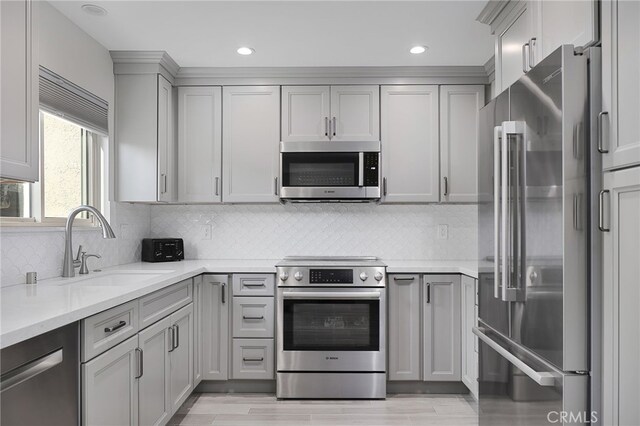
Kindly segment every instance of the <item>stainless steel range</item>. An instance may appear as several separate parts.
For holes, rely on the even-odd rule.
[[[288,257],[278,264],[277,315],[277,398],[338,398],[361,399],[386,398],[386,265],[374,257]]]

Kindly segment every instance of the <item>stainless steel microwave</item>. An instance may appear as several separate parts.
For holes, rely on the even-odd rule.
[[[380,154],[380,142],[348,142],[324,141],[322,142],[280,142],[280,198],[285,201],[374,201],[381,197]]]

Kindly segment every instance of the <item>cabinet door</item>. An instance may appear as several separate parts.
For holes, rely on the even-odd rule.
[[[526,55],[523,52],[524,45],[532,38],[532,14],[526,1],[522,3],[515,7],[504,20],[508,23],[497,31],[495,55],[496,55],[496,68],[495,73],[497,89],[496,92],[500,93],[522,76],[527,68],[528,63],[525,59]]]
[[[158,182],[157,186],[158,190],[158,201],[168,202],[175,201],[176,190],[175,189],[177,178],[175,171],[176,148],[175,137],[175,133],[174,90],[170,82],[160,75],[158,75],[158,93],[157,97],[158,101],[158,152],[157,156],[158,160]]]
[[[438,86],[414,85],[410,86],[381,86],[381,130],[383,190],[385,203],[403,202],[435,202],[439,201],[438,116]]]
[[[640,2],[632,1],[602,1],[602,41],[603,111],[608,114],[602,116],[601,145],[606,152],[603,156],[603,168],[608,170],[640,164],[640,121],[638,111],[640,111],[640,27]]]
[[[472,329],[477,325],[475,304],[476,294],[476,280],[464,275],[461,278],[461,328],[461,349],[462,363],[461,380],[477,399],[478,391],[477,373],[478,369],[475,349],[477,337],[473,334]]]
[[[178,92],[179,103],[178,128],[178,144],[179,202],[221,202],[222,130],[222,99],[220,87],[179,87]]]
[[[139,374],[137,359],[138,336],[136,335],[88,362],[82,365],[82,425],[138,425],[138,381],[135,377]]]
[[[603,407],[604,415],[603,424],[612,425],[625,425],[640,424],[640,405],[637,400],[640,393],[640,318],[640,287],[638,279],[640,273],[640,166],[629,169],[608,173],[604,177],[604,186],[607,193],[603,194],[605,217],[602,225],[610,230],[603,233],[604,251],[604,283],[603,313],[604,317],[603,340],[604,353],[603,374]]]
[[[359,85],[357,86],[331,86],[331,114],[332,118],[330,138],[335,141],[380,141],[379,123],[380,119],[379,85]]]
[[[172,348],[169,352],[169,388],[170,402],[172,409],[172,413],[175,413],[184,402],[194,389],[193,382],[193,353],[194,347],[193,328],[193,304],[189,304],[170,316],[170,333],[172,341]]]
[[[484,86],[476,85],[457,85],[455,86],[441,86],[440,101],[440,142],[441,198],[442,202],[478,202],[477,173],[477,164],[479,144],[479,109],[484,106]]]
[[[204,275],[202,291],[202,328],[200,337],[203,367],[202,380],[228,380],[229,324],[229,308],[228,275]]]
[[[233,339],[232,379],[273,380],[275,363],[274,354],[274,339]]]
[[[0,178],[13,179],[34,182],[39,180],[39,113],[39,75],[37,19],[38,3],[27,0],[0,2],[0,123]]]
[[[594,0],[577,1],[573,0],[563,0],[559,1],[529,1],[530,7],[535,15],[534,19],[537,25],[536,32],[542,38],[537,40],[538,44],[536,52],[541,52],[539,56],[534,58],[533,66],[554,51],[563,44],[570,44],[576,46],[587,46],[598,40],[597,23],[596,18],[597,14],[598,2]]]
[[[139,347],[142,352],[142,375],[139,380],[139,425],[161,425],[166,423],[171,416],[172,412],[169,395],[169,382],[168,378],[169,366],[169,354],[170,346],[168,329],[171,324],[168,317],[139,332],[138,338]]]
[[[193,278],[193,283],[194,287],[193,294],[194,318],[194,376],[194,388],[201,382],[203,373],[202,344],[201,338],[202,334],[202,325],[203,299],[202,289],[203,287],[203,276],[201,275]]]
[[[282,110],[281,117],[282,123],[281,127],[282,141],[329,141],[330,100],[330,86],[282,86]]]
[[[421,353],[420,312],[421,307],[420,290],[421,283],[419,275],[389,275],[388,322],[389,358],[388,365],[389,373],[387,379],[397,381],[416,381],[421,380]]]
[[[423,380],[428,381],[461,381],[461,374],[460,297],[460,275],[423,275],[424,288],[422,297],[424,302],[423,321],[423,334],[424,354],[423,367],[424,371]]]
[[[233,320],[232,329],[234,338],[274,338],[274,297],[233,297]]]
[[[223,92],[224,117],[223,122],[224,129],[223,138],[223,171],[224,201],[232,203],[278,202],[277,182],[279,158],[280,122],[280,91],[278,86],[251,86],[249,87],[224,87]]]

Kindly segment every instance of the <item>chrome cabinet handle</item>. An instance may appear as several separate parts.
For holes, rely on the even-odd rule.
[[[0,380],[0,394],[10,389],[19,384],[29,380],[34,377],[62,363],[63,359],[63,347],[54,352],[49,354],[48,354],[26,364],[12,370],[1,375]]]
[[[260,362],[264,361],[264,359],[263,357],[257,358],[249,358],[243,357],[243,361],[248,362]]]
[[[215,177],[214,180],[215,191],[215,195],[218,196],[219,194],[219,177]]]
[[[387,179],[385,176],[383,179],[383,195],[386,196],[387,194]]]
[[[175,328],[175,332],[174,334],[175,338],[175,342],[174,349],[178,348],[180,345],[180,337],[179,326],[176,324],[172,327]]]
[[[426,303],[428,303],[428,305],[431,301],[431,285],[430,283],[426,283],[426,288],[427,294]]]
[[[528,62],[529,60],[528,66],[530,70],[535,64],[535,52],[534,48],[537,39],[534,37],[529,40],[528,55]]]
[[[573,223],[574,229],[580,231],[582,227],[582,224],[580,212],[582,194],[574,194],[573,197]]]
[[[603,119],[604,115],[608,115],[609,113],[607,111],[603,111],[598,114],[597,123],[597,127],[598,141],[597,148],[598,152],[604,154],[609,153],[609,150],[604,148],[603,145],[603,141],[604,137],[603,132]]]
[[[174,342],[175,340],[175,335],[174,337],[175,331],[172,325],[171,327],[168,328],[169,336],[169,348],[168,352],[172,352],[175,348]]]
[[[329,121],[328,117],[324,117],[325,129],[325,136],[328,137],[329,135]]]
[[[528,42],[522,45],[522,69],[525,74],[528,70],[527,57],[527,49],[530,47],[529,42]]]
[[[221,283],[221,301],[223,304],[226,303],[226,283]]]
[[[264,318],[264,316],[244,316],[243,314],[243,319],[246,320],[263,320]]]
[[[336,117],[333,117],[332,119],[333,129],[332,134],[335,138],[337,131],[337,124]]]
[[[135,351],[136,351],[137,361],[137,373],[135,377],[137,379],[141,378],[143,375],[143,350],[140,348],[136,348]]]
[[[412,276],[394,276],[394,281],[408,281],[406,282],[414,281],[416,277]]]
[[[611,192],[608,190],[602,190],[599,192],[599,196],[598,211],[599,211],[598,218],[598,227],[600,231],[605,232],[610,232],[610,228],[605,228],[604,223],[604,194]]]
[[[448,186],[448,178],[446,177],[444,177],[444,196],[448,196],[448,191],[449,193]]]
[[[116,324],[116,325],[108,327],[107,326],[104,330],[105,333],[110,333],[115,331],[123,327],[127,324],[126,321],[122,320]]]
[[[256,283],[246,283],[246,282],[242,284],[244,287],[265,287],[265,283],[264,282]]]
[[[279,192],[278,183],[278,177],[275,177],[274,180],[274,195],[278,196]]]

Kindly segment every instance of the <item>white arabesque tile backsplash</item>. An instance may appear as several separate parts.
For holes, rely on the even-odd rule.
[[[182,237],[185,241],[186,258],[193,259],[275,259],[290,255],[373,255],[388,259],[422,259],[439,260],[446,259],[475,260],[477,251],[477,205],[387,205],[365,204],[287,204],[283,205],[177,205],[151,206],[151,232],[153,237]],[[438,224],[448,224],[448,239],[437,239]],[[210,226],[210,239],[203,238],[206,232]]]

